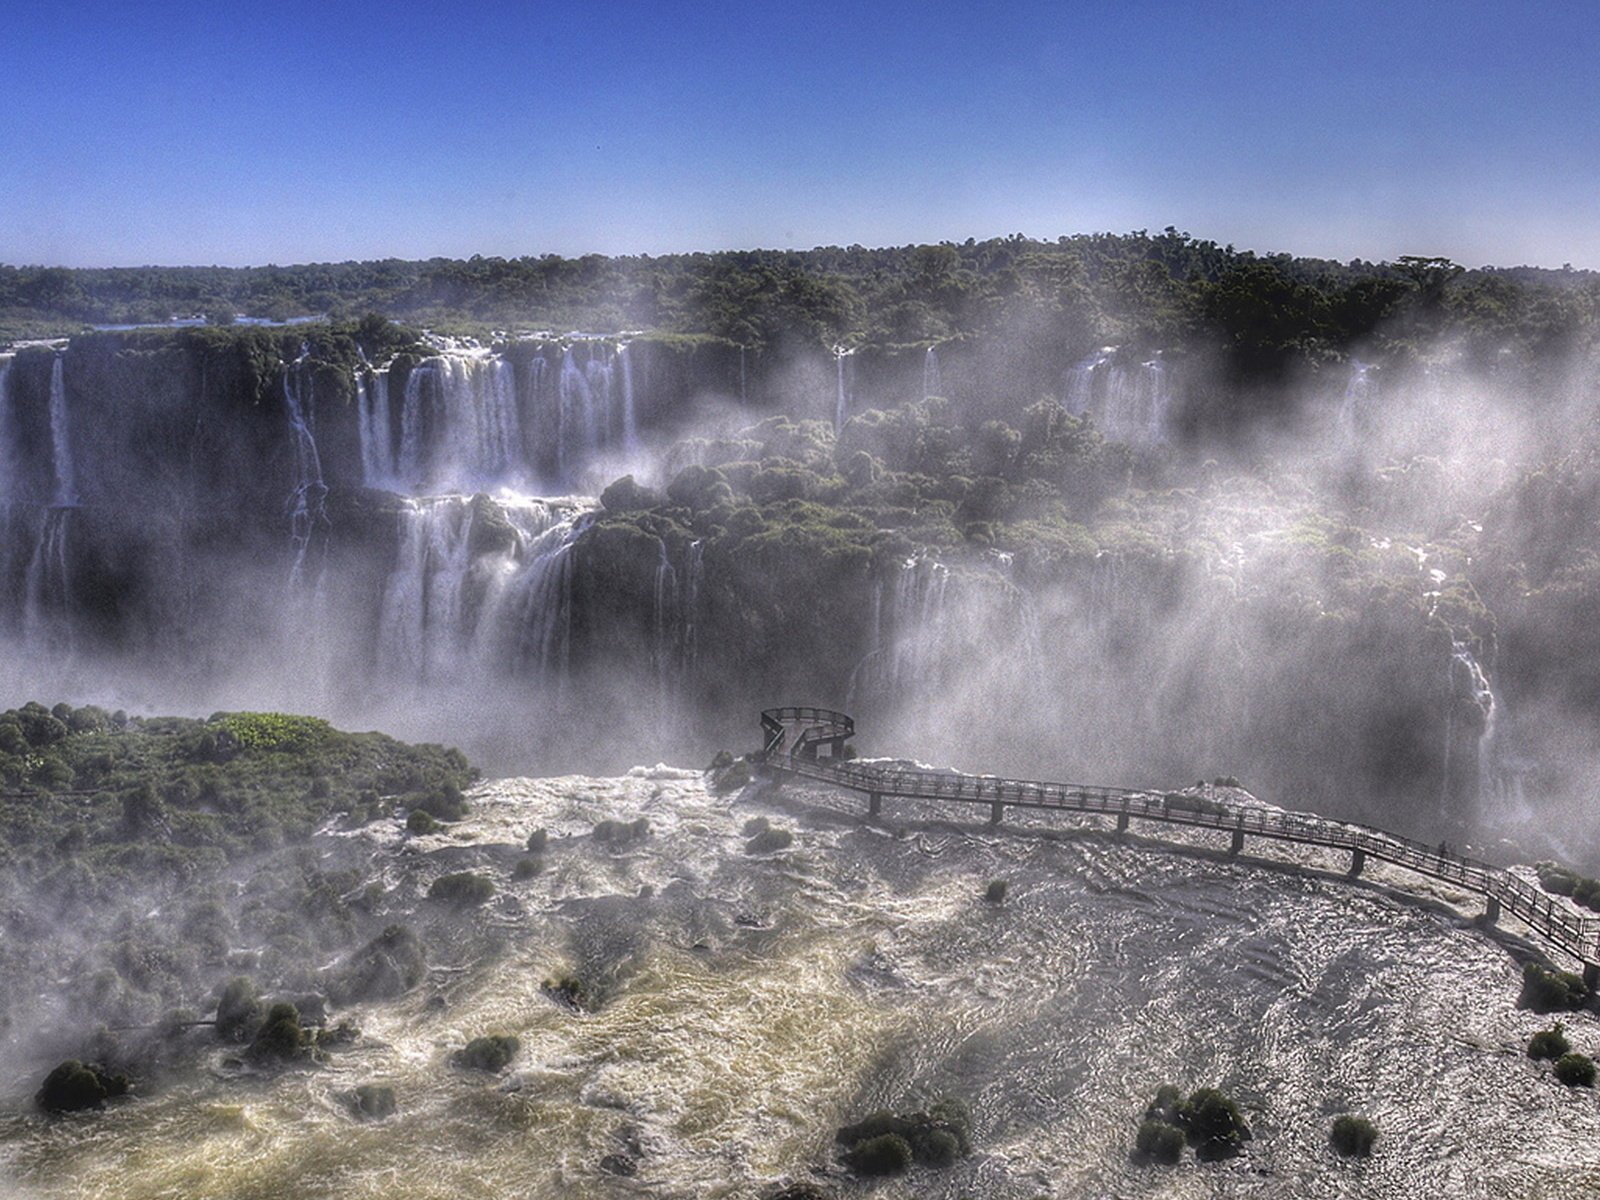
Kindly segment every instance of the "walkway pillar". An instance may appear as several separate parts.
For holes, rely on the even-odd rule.
[[[1360,875],[1364,867],[1366,857],[1364,851],[1360,849],[1353,849],[1350,866],[1348,873],[1349,877],[1353,878]]]
[[[1125,833],[1129,827],[1129,815],[1125,812],[1120,812],[1117,817],[1117,833]]]
[[[1585,985],[1591,992],[1600,989],[1600,965],[1593,963],[1584,963],[1582,977]]]
[[[1235,829],[1232,835],[1232,839],[1229,854],[1236,855],[1240,853],[1244,846],[1245,833],[1243,829]]]
[[[1485,924],[1492,925],[1496,923],[1500,915],[1501,909],[1501,904],[1495,897],[1488,897],[1486,903],[1483,919]]]
[[[999,800],[992,803],[989,823],[993,825],[997,825],[1001,823],[1003,815],[1003,804]]]
[[[869,815],[875,816],[880,815],[882,799],[881,794],[873,792],[869,794]]]

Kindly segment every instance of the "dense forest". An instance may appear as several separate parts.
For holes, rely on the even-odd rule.
[[[1224,351],[1239,376],[1261,376],[1368,347],[1377,354],[1422,353],[1445,337],[1471,362],[1490,363],[1509,352],[1525,363],[1547,360],[1593,343],[1600,306],[1600,273],[1525,267],[1469,270],[1444,258],[1403,256],[1394,262],[1336,261],[1249,252],[1167,228],[1159,233],[1087,234],[1040,242],[1023,236],[874,249],[859,246],[622,257],[553,255],[251,267],[163,267],[76,269],[0,265],[0,338],[59,336],[93,325],[163,323],[176,319],[283,321],[313,315],[347,320],[371,311],[445,332],[627,330],[706,335],[757,351],[792,342],[850,347],[891,347],[1004,336],[1083,350],[1105,343],[1133,346],[1207,345]]]

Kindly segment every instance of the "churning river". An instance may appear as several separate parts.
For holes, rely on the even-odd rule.
[[[947,824],[935,808],[895,810],[868,826],[849,797],[796,787],[715,798],[698,773],[659,768],[616,779],[510,779],[480,786],[470,818],[427,837],[405,838],[396,821],[318,835],[324,848],[368,855],[395,919],[411,922],[429,945],[429,981],[401,1000],[350,1010],[364,1037],[320,1066],[257,1072],[216,1046],[198,1071],[100,1113],[47,1120],[28,1101],[37,1076],[11,1081],[0,1118],[0,1192],[24,1198],[469,1200],[508,1197],[745,1197],[802,1179],[844,1194],[857,1187],[836,1163],[833,1130],[877,1107],[914,1107],[947,1095],[971,1106],[976,1153],[946,1172],[914,1171],[871,1190],[875,1197],[1325,1196],[1580,1197],[1600,1192],[1600,1102],[1591,1090],[1565,1088],[1523,1054],[1528,1036],[1550,1020],[1516,1009],[1521,960],[1536,951],[1512,931],[1482,932],[1466,898],[1376,864],[1354,882],[1333,854],[1275,847],[1276,866],[1226,855],[1203,834],[1117,839],[1101,828]],[[1133,1167],[1128,1155],[1145,1103],[1161,1083],[1223,1087],[1238,1100],[1255,1136],[1242,1157],[1221,1163]],[[493,874],[499,891],[484,908],[446,913],[422,899],[433,877],[469,867]],[[522,1052],[500,1077],[451,1067],[450,1052],[486,1032],[516,1034]],[[1367,1114],[1381,1130],[1372,1160],[1342,1161],[1326,1145],[1334,1114]],[[400,1111],[386,1120],[356,1121],[344,1097],[369,1082],[393,1085]],[[795,834],[788,850],[748,855],[741,829],[755,815]],[[550,830],[543,873],[518,881],[510,873],[530,829]],[[645,840],[610,848],[590,835],[598,820],[648,818]],[[554,1002],[541,984],[570,973],[599,999],[593,1013]],[[1567,1020],[1575,1050],[1600,1052],[1600,1024],[1587,1012]],[[983,901],[989,879],[1010,883],[1003,904]]]

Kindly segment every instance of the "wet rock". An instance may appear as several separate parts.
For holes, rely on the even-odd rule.
[[[510,1064],[520,1049],[520,1040],[514,1036],[502,1035],[487,1035],[472,1039],[467,1045],[452,1056],[453,1065],[466,1069],[497,1073]]]
[[[366,1084],[356,1087],[349,1097],[349,1102],[356,1115],[366,1119],[381,1120],[397,1113],[397,1099],[393,1087],[386,1085]]]
[[[637,1174],[638,1168],[636,1160],[627,1154],[617,1153],[605,1155],[600,1161],[600,1169],[609,1174],[621,1177],[632,1177]]]

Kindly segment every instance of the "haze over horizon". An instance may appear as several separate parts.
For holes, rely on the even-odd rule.
[[[481,0],[445,20],[420,5],[326,7],[297,0],[236,11],[183,2],[137,18],[96,0],[59,5],[26,0],[13,11],[10,109],[0,145],[0,262],[73,266],[236,265],[383,258],[659,253],[860,243],[866,245],[1172,227],[1242,247],[1340,259],[1442,254],[1466,264],[1600,267],[1600,228],[1591,217],[1600,179],[1600,126],[1581,120],[1600,96],[1591,65],[1600,37],[1584,6],[1548,2],[1513,12],[1482,0],[1452,6],[1349,0],[1290,11],[1249,1],[1196,13],[1170,2],[1064,8],[1028,1],[993,11],[968,3],[767,11],[717,3],[682,12],[644,3],[607,2],[573,10]]]

